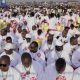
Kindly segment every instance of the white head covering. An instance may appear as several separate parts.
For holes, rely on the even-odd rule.
[[[26,34],[26,38],[31,38],[31,35],[30,34]]]
[[[63,46],[63,43],[61,41],[57,40],[55,43],[56,46]]]
[[[14,49],[14,48],[13,44],[9,43],[7,43],[4,48],[6,50]]]

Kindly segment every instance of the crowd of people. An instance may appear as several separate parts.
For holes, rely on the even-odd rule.
[[[0,80],[80,80],[80,10],[69,7],[58,7],[56,6],[55,8],[43,7],[42,6],[35,8],[24,6],[13,6],[7,9],[3,8],[0,9]]]

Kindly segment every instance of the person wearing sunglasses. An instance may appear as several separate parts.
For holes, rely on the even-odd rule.
[[[0,60],[0,80],[21,80],[20,75],[17,70],[11,67],[10,66],[10,58],[6,55],[5,55],[1,57]]]
[[[4,46],[4,51],[0,56],[1,57],[4,55],[6,55],[10,57],[10,61],[11,61],[10,65],[11,67],[15,67],[17,64],[21,62],[21,58],[19,54],[13,50],[14,48],[13,44],[11,43],[6,43],[5,48]]]

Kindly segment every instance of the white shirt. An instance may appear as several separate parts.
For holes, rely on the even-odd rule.
[[[45,57],[44,53],[40,50],[39,50],[35,53],[30,52],[30,54],[33,59],[34,60],[35,60],[40,63],[44,68],[45,66]]]
[[[0,69],[0,80],[3,80],[4,77],[5,79],[7,75],[7,79],[5,80],[21,80],[20,74],[13,68],[11,67],[8,68],[10,69],[6,72],[2,72]]]
[[[73,53],[72,58],[72,65],[76,68],[80,67],[80,47]]]
[[[54,17],[50,19],[49,22],[49,29],[56,29],[57,19],[58,18]]]
[[[80,80],[80,67],[78,68],[74,71],[73,77],[73,80]]]

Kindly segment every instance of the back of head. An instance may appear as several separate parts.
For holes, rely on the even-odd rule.
[[[27,58],[31,60],[32,60],[32,58],[30,54],[26,52],[22,54],[21,59],[22,60]]]
[[[62,58],[58,58],[60,59],[57,59],[55,64],[57,72],[61,73],[65,70],[66,64],[65,60]]]

